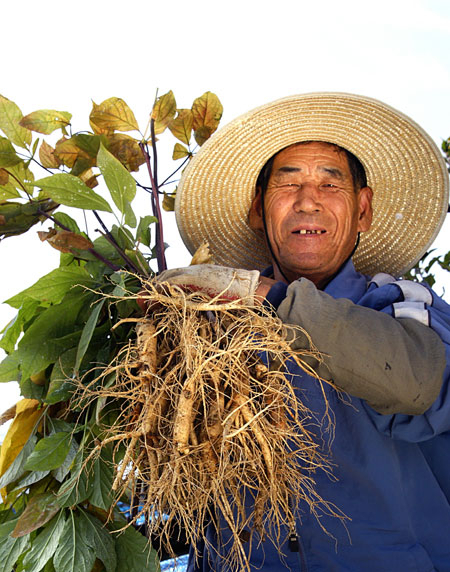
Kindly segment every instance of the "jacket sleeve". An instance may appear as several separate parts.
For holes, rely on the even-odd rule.
[[[443,373],[446,366],[445,347],[437,332],[417,319],[406,317],[394,317],[380,308],[375,309],[358,305],[345,298],[336,299],[317,289],[309,280],[301,279],[287,287],[286,296],[277,309],[278,316],[287,324],[299,325],[309,334],[314,344],[323,356],[323,362],[314,364],[320,376],[334,382],[337,387],[349,394],[364,399],[376,415],[386,418],[399,413],[404,417],[421,415],[434,404],[442,387]],[[307,337],[297,330],[291,330],[293,349],[307,348],[309,343]]]

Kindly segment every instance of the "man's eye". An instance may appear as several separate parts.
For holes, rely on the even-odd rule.
[[[321,186],[327,190],[332,191],[336,191],[339,187],[337,185],[330,183],[326,183]]]
[[[277,185],[274,187],[278,190],[294,191],[299,189],[300,187],[300,185],[299,184],[291,183],[285,183]]]

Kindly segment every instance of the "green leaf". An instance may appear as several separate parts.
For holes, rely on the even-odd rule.
[[[75,387],[74,382],[71,378],[73,372],[77,351],[77,347],[73,347],[60,355],[55,363],[50,376],[50,381],[44,401],[49,404],[53,404],[68,400],[74,391]]]
[[[32,471],[27,474],[24,478],[19,480],[14,488],[16,490],[22,489],[42,480],[48,475],[50,471],[46,470],[47,471]]]
[[[113,537],[97,518],[88,513],[81,511],[80,516],[85,522],[85,534],[86,532],[85,542],[94,549],[96,555],[103,563],[107,572],[115,572],[116,570],[117,561]]]
[[[152,549],[151,545],[148,540],[139,532],[130,526],[117,536],[116,541],[117,565],[117,570],[131,572],[160,572],[159,562],[156,551]]]
[[[78,291],[74,289],[68,292],[60,304],[51,306],[43,311],[26,330],[18,345],[18,348],[14,354],[19,362],[23,380],[34,374],[38,373],[44,369],[50,364],[55,362],[61,354],[78,344],[82,326],[79,322],[79,314],[92,300],[92,294]]]
[[[92,492],[93,486],[93,479],[88,479],[89,470],[84,465],[84,459],[81,449],[78,453],[72,464],[71,475],[67,481],[63,482],[58,492],[58,502],[62,508],[69,507],[79,504],[87,500]]]
[[[58,547],[61,535],[65,525],[64,512],[60,511],[49,523],[44,529],[33,541],[30,549],[26,554],[23,561],[24,567],[24,571],[29,572],[40,572],[50,559]]]
[[[61,212],[58,212],[53,215],[53,218],[62,224],[66,227],[71,231],[80,234],[81,232],[77,223],[75,220],[65,213]],[[58,228],[58,225],[55,225],[55,228]]]
[[[75,286],[79,286],[94,287],[96,283],[86,271],[83,267],[75,266],[57,268],[42,277],[30,287],[22,291],[4,302],[15,308],[21,308],[27,299],[35,300],[44,305],[59,304],[67,292]]]
[[[87,529],[86,520],[75,514],[72,510],[66,522],[60,538],[60,541],[53,558],[54,567],[56,572],[91,572],[93,566],[96,558],[95,553],[91,546],[85,542],[86,537],[88,533]],[[123,570],[127,570],[126,566]]]
[[[111,208],[107,201],[92,190],[77,177],[66,173],[58,173],[51,176],[36,181],[35,185],[42,189],[44,193],[58,203],[71,207],[90,210],[96,210],[112,212]]]
[[[3,538],[10,535],[10,534],[14,529],[18,521],[18,517],[12,519],[11,516],[12,510],[8,511],[2,511],[1,514],[2,517],[0,521],[0,538]]]
[[[41,493],[31,497],[25,509],[19,518],[12,535],[15,539],[26,535],[39,528],[51,520],[60,509],[58,504],[56,495],[50,491],[45,493]]]
[[[102,457],[96,459],[93,465],[93,488],[89,500],[93,505],[105,510],[109,510],[113,500],[113,496],[112,486],[114,478],[114,472],[111,459],[105,459],[105,454],[102,454]]]
[[[34,188],[33,184],[34,180],[34,175],[25,163],[22,161],[12,166],[8,167],[9,179],[7,184],[0,187],[0,193],[12,195],[10,196],[22,196],[24,186],[32,196]]]
[[[22,476],[25,471],[24,467],[27,460],[30,454],[33,449],[37,439],[33,434],[28,440],[22,449],[13,462],[2,476],[0,479],[0,489],[1,489],[12,483]]]
[[[59,128],[63,128],[69,125],[72,117],[71,113],[45,109],[33,112],[23,117],[20,122],[20,125],[30,130],[44,134],[49,134]]]
[[[17,341],[23,329],[25,323],[29,322],[35,314],[40,302],[33,300],[24,300],[21,308],[13,320],[5,327],[3,336],[0,342],[0,347],[4,349],[8,354],[13,352]]]
[[[69,451],[66,457],[61,466],[54,470],[52,474],[58,482],[62,482],[69,472],[76,457],[79,449],[78,445],[74,439],[72,439]]]
[[[0,383],[8,382],[13,381],[19,381],[20,374],[19,371],[20,364],[19,357],[15,351],[14,353],[7,356],[0,363]]]
[[[11,185],[9,184],[6,186],[1,186],[0,184],[0,201],[8,200],[14,198],[21,197],[20,193]]]
[[[3,137],[0,137],[0,168],[5,168],[10,167],[16,165],[23,161],[17,155],[13,146],[9,140]]]
[[[159,220],[155,216],[149,215],[144,216],[140,218],[140,219],[136,234],[136,240],[148,247],[150,247],[151,236],[150,225],[155,223]]]
[[[126,216],[126,223],[133,228],[136,226],[136,221],[130,205],[134,198],[136,193],[136,182],[125,167],[101,144],[97,157],[97,163],[104,178],[113,200],[118,209]]]
[[[99,315],[104,305],[105,299],[103,299],[95,304],[94,308],[89,317],[83,329],[77,351],[76,358],[73,371],[74,371],[74,375],[78,375],[80,366],[83,358],[90,343],[98,320]]]
[[[66,432],[58,432],[40,440],[36,445],[25,465],[25,469],[33,471],[52,470],[61,466],[69,452],[72,435]]]
[[[30,145],[32,140],[32,133],[27,129],[18,125],[23,116],[22,112],[16,104],[0,94],[0,127],[10,141],[14,144],[24,148]]]
[[[8,536],[0,539],[0,552],[1,556],[0,561],[0,572],[10,572],[14,570],[14,566],[22,552],[24,551],[29,541],[28,537],[14,538]]]

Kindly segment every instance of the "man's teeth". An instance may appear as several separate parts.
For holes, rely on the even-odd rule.
[[[326,231],[322,230],[307,230],[303,229],[295,232],[302,234],[321,234]]]

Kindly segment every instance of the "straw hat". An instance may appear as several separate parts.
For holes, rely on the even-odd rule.
[[[271,263],[264,241],[248,227],[247,218],[259,172],[268,159],[286,146],[303,141],[326,141],[344,147],[358,157],[366,171],[369,186],[374,190],[374,217],[371,229],[361,235],[361,241],[353,259],[358,270],[371,276],[381,271],[400,276],[412,267],[426,251],[437,235],[447,213],[449,186],[447,170],[439,149],[421,127],[405,115],[379,101],[367,97],[341,93],[313,93],[284,98],[257,108],[239,117],[220,130],[206,142],[185,171],[178,188],[175,205],[176,217],[181,236],[191,254],[206,240],[209,244],[216,264],[249,269],[262,269]]]

